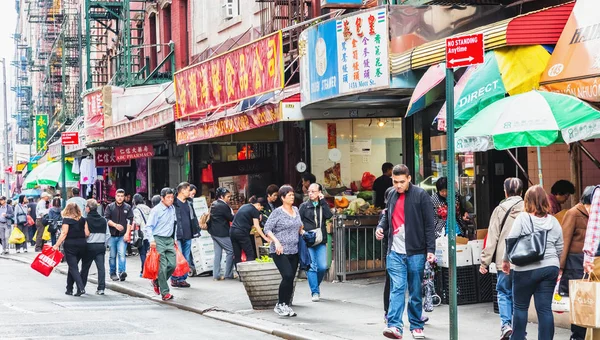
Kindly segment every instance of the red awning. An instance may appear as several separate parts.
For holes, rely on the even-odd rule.
[[[507,45],[511,46],[520,45],[541,45],[548,44],[553,45],[557,43],[575,4],[573,1],[559,6],[545,9],[522,16],[514,18],[508,25],[506,35]]]

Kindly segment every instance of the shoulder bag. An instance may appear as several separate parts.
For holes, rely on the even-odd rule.
[[[18,210],[16,214],[16,221],[18,225],[26,225],[28,221],[27,218],[27,211],[26,213],[22,205],[18,204],[17,207]]]
[[[506,238],[506,249],[510,262],[518,266],[524,266],[536,262],[541,261],[544,257],[546,249],[547,238],[548,230],[543,230],[535,231],[535,230],[531,216],[528,214],[531,225],[531,232],[524,234],[522,233],[518,238]]]
[[[314,247],[321,244],[323,241],[323,234],[321,226],[319,222],[323,223],[322,222],[323,208],[320,204],[319,207],[319,219],[317,219],[316,207],[314,210],[315,226],[317,227],[313,230],[307,231],[303,236],[304,240],[308,247]]]

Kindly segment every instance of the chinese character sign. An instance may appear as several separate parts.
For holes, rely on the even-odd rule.
[[[178,109],[176,119],[192,115],[204,114],[208,111],[248,98],[279,89],[284,87],[282,40],[282,34],[279,32],[199,64],[194,65],[176,73],[174,77]]]
[[[146,144],[142,145],[138,145],[118,147],[115,148],[116,160],[119,161],[126,161],[134,159],[152,157],[154,156],[154,148],[152,144]]]
[[[115,151],[114,149],[110,150],[95,150],[95,165],[97,168],[110,167],[127,167],[131,165],[130,160],[122,161],[117,161]]]
[[[48,115],[35,115],[35,122],[36,144],[36,151],[38,152],[46,149],[46,145],[48,138]]]
[[[390,78],[388,46],[388,32],[387,13],[384,7],[336,20],[336,30],[339,61],[340,93],[344,94],[388,87]]]
[[[103,141],[104,139],[104,123],[103,100],[102,91],[98,90],[87,94],[83,96],[84,110],[84,134],[87,138],[87,142],[93,143]]]

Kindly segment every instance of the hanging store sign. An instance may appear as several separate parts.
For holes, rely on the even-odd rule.
[[[185,144],[246,131],[257,128],[270,125],[281,121],[281,114],[278,105],[270,104],[266,104],[247,112],[237,114],[233,116],[221,118],[207,123],[178,129],[176,133],[177,144]]]
[[[206,115],[207,111],[214,110],[242,100],[273,91],[284,87],[284,67],[282,45],[282,33],[278,32],[204,62],[191,66],[176,73],[174,77],[177,102],[179,109],[177,119],[192,115]]]
[[[600,1],[594,0],[578,0],[575,5],[549,61],[547,68],[540,79],[541,89],[547,91],[568,94],[587,101],[600,102],[600,16],[596,13],[600,13]]]
[[[119,161],[127,161],[135,159],[151,157],[155,156],[154,155],[154,148],[152,144],[144,144],[140,145],[117,147],[115,148],[116,160]]]
[[[36,152],[43,151],[41,150],[46,150],[46,146],[48,135],[48,115],[44,114],[40,115],[35,115],[35,125],[36,147]]]
[[[83,133],[86,137],[86,142],[93,143],[104,141],[104,123],[103,100],[102,89],[85,94],[83,98],[84,128]]]
[[[135,135],[159,128],[173,122],[175,118],[174,117],[175,111],[173,107],[156,112],[143,117],[139,118],[116,125],[105,128],[104,135],[105,140],[112,140]]]
[[[301,97],[302,106],[339,96],[387,88],[390,86],[389,47],[388,16],[386,7],[380,7],[367,11],[363,11],[338,19],[333,19],[309,28],[302,32],[299,43],[301,47],[300,57]]]
[[[125,161],[118,161],[116,158],[116,154],[114,149],[109,150],[95,150],[95,165],[97,168],[110,167],[127,167],[131,166],[131,162],[129,160]]]

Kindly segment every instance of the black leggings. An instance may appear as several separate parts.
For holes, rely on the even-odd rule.
[[[68,265],[67,287],[67,291],[72,292],[74,283],[77,285],[78,291],[83,291],[85,288],[79,269],[79,262],[82,260],[86,253],[86,239],[74,239],[72,240],[66,240],[64,243],[64,249],[66,261]]]
[[[284,303],[290,305],[293,294],[294,288],[294,281],[298,267],[299,262],[299,258],[298,254],[285,254],[279,255],[272,253],[271,255],[275,264],[277,267],[282,277],[282,281],[279,287],[279,302],[280,304]]]
[[[93,262],[95,262],[97,270],[98,280],[97,290],[105,290],[105,259],[106,247],[104,243],[88,243],[86,249],[86,254],[83,260],[81,272],[82,279],[84,287],[87,285],[87,281],[90,268]]]
[[[241,262],[242,250],[246,253],[246,257],[247,261],[254,261],[256,258],[254,247],[249,236],[249,234],[237,229],[231,229],[230,233],[230,237],[232,244],[234,255],[234,262],[237,271],[237,264]]]

